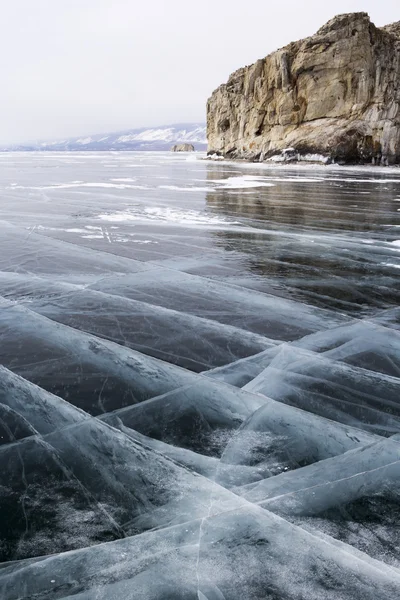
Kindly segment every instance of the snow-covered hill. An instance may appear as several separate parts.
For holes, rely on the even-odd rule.
[[[169,150],[173,145],[180,142],[193,144],[196,150],[205,150],[207,146],[206,135],[206,127],[204,123],[183,123],[159,127],[132,129],[111,133],[106,133],[83,137],[31,144],[3,147],[2,150],[33,150],[56,151],[109,150]]]

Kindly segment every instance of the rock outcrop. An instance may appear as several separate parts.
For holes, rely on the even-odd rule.
[[[308,155],[322,155],[328,160],[359,163],[366,162],[389,164],[400,162],[400,22],[379,29],[372,24],[367,13],[355,13],[336,16],[312,37],[292,43],[250,66],[242,68],[231,75],[228,82],[215,90],[207,104],[208,154],[216,153],[227,157],[257,160],[265,160],[283,153],[282,157],[297,158]]]
[[[193,152],[195,149],[193,145],[188,143],[180,143],[182,144],[177,144],[172,147],[171,150],[173,152]]]

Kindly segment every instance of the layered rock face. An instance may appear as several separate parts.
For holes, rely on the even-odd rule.
[[[208,154],[216,153],[233,158],[265,160],[290,147],[295,149],[285,155],[298,158],[308,154],[319,154],[336,161],[388,164],[400,163],[400,22],[378,29],[365,12],[337,16],[326,24],[312,37],[292,43],[250,66],[242,68],[231,75],[228,82],[215,90],[207,103]]]

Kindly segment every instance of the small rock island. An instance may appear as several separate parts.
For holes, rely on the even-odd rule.
[[[188,143],[182,143],[178,144],[175,144],[171,149],[172,152],[194,152],[195,149],[193,145]]]
[[[280,162],[296,160],[315,160],[323,162],[390,164],[400,163],[400,22],[379,29],[371,22],[367,13],[361,12],[336,16],[320,29],[314,36],[292,43],[249,66],[239,69],[229,77],[228,82],[217,88],[207,102],[207,119],[208,153],[226,157],[259,161],[270,160]]]

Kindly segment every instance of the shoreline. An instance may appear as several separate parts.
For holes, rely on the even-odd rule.
[[[221,164],[241,165],[247,168],[278,169],[282,170],[297,169],[316,169],[324,171],[329,170],[345,170],[352,171],[356,170],[385,173],[393,171],[400,174],[400,164],[387,165],[359,164],[343,164],[333,163],[325,164],[321,162],[294,161],[285,163],[281,162],[256,162],[249,159],[227,159],[223,157],[213,158],[207,156],[203,158],[198,158],[198,160],[203,160],[210,163]]]

